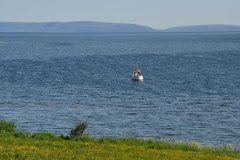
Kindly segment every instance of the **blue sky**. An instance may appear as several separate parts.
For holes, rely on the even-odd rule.
[[[161,29],[174,26],[209,24],[227,24],[240,25],[240,0],[0,0],[0,21],[38,22],[61,21],[95,21],[108,22],[131,23],[146,25],[155,28]]]

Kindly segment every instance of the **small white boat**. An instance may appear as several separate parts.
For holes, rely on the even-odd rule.
[[[131,75],[131,79],[134,81],[143,81],[143,76],[140,69],[139,70],[138,65],[134,70]]]

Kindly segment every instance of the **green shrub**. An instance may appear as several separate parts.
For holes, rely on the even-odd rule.
[[[70,136],[67,135],[67,137],[66,135],[64,139],[66,140],[70,140]]]
[[[10,132],[6,132],[5,130],[0,130],[0,137],[10,137],[14,135]]]
[[[60,134],[59,138],[61,139],[65,139],[67,138],[63,135],[65,134]]]
[[[16,126],[14,122],[5,121],[1,120],[0,123],[0,131],[6,131],[4,132],[12,133],[16,132]]]
[[[15,132],[14,135],[15,138],[30,138],[32,135],[32,133],[26,132]]]
[[[222,145],[218,147],[219,150],[223,152],[234,151],[235,149],[235,147],[234,146],[225,144],[226,145]]]
[[[97,143],[110,144],[124,144],[129,145],[129,140],[131,139],[127,138],[123,139],[119,138],[114,138],[106,137],[102,137],[104,138],[100,138],[96,140]]]
[[[57,137],[51,133],[45,132],[39,132],[41,133],[36,133],[32,134],[32,138],[40,140],[52,140],[57,139]]]
[[[87,129],[88,125],[86,121],[80,121],[75,127],[71,129],[70,134],[70,138],[75,138],[83,135],[85,130]]]
[[[73,138],[73,140],[85,142],[93,142],[94,140],[94,138],[93,138],[88,135],[84,135],[80,136]]]

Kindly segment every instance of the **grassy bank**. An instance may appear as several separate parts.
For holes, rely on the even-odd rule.
[[[35,159],[48,159],[57,160],[61,159],[66,160],[70,160],[78,159],[89,160],[93,159],[100,160],[112,160],[116,159],[123,160],[183,160],[187,159],[190,160],[240,160],[240,152],[235,150],[229,146],[213,147],[215,146],[203,146],[195,142],[183,142],[173,143],[166,141],[161,141],[137,139],[115,139],[105,138],[95,139],[85,135],[72,138],[61,136],[56,136],[50,133],[26,133],[13,130],[1,130],[0,126],[0,159]]]

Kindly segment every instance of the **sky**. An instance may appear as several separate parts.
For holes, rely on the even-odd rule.
[[[129,23],[149,26],[153,28],[160,29],[177,26],[197,25],[210,24],[223,24],[240,25],[240,0],[0,0],[0,21],[15,22],[51,22],[86,21],[112,22],[117,23]]]

